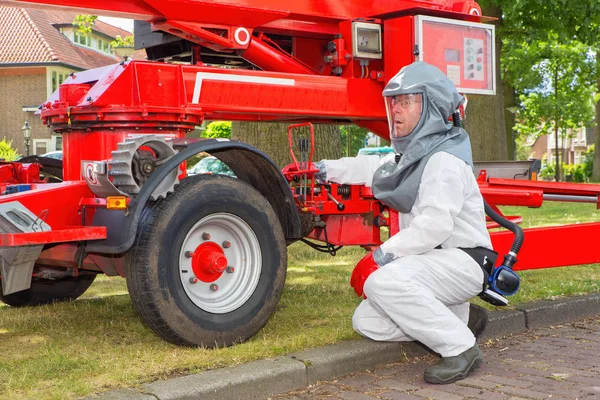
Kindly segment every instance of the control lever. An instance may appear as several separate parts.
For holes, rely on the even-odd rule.
[[[341,203],[336,199],[333,196],[328,190],[327,193],[327,194],[330,200],[331,200],[336,204],[338,211],[342,211],[345,209],[345,205]]]

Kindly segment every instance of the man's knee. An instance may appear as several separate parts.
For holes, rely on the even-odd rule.
[[[392,291],[395,298],[397,294],[400,298],[402,294],[413,290],[415,286],[414,282],[397,277],[386,268],[380,268],[370,275],[365,282],[363,290],[366,296],[376,302],[377,302],[380,294],[384,292],[388,292]]]
[[[382,285],[388,280],[390,279],[389,274],[383,268],[379,268],[379,269],[373,272],[366,280],[364,284],[363,290],[368,299],[369,298],[375,295],[382,289]]]

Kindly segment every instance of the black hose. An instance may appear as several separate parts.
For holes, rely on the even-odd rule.
[[[507,267],[512,268],[517,261],[516,257],[523,243],[524,235],[522,228],[516,224],[497,213],[484,199],[484,206],[485,212],[490,218],[501,226],[509,230],[515,234],[515,238],[512,245],[509,253],[505,255],[503,265]],[[462,123],[460,113],[459,111],[455,111],[452,116],[453,124],[454,127],[462,127]]]
[[[515,238],[513,244],[510,251],[516,254],[520,251],[524,238],[524,234],[522,228],[515,223],[505,218],[499,214],[484,200],[484,204],[485,212],[491,219],[503,227],[510,230],[515,234]]]

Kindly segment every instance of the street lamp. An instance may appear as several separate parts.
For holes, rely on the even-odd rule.
[[[22,128],[24,139],[25,137],[26,155],[29,156],[30,154],[30,142],[31,138],[32,130],[29,124],[28,120],[26,120],[24,125]]]

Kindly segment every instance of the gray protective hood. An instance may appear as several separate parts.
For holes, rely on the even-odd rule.
[[[467,133],[464,129],[451,126],[450,117],[465,100],[450,81],[438,68],[424,62],[416,62],[405,67],[393,78],[387,84],[383,92],[384,97],[413,93],[421,93],[423,97],[421,117],[412,132],[404,137],[391,139],[393,148],[401,157],[399,163],[386,163],[375,172],[372,189],[375,196],[389,206],[403,213],[409,213],[415,201],[422,174],[429,157],[437,152],[442,151],[452,154],[463,160],[469,165],[473,165],[470,141]],[[388,118],[393,118],[392,113],[388,111]],[[393,130],[393,124],[391,120],[389,125]]]

